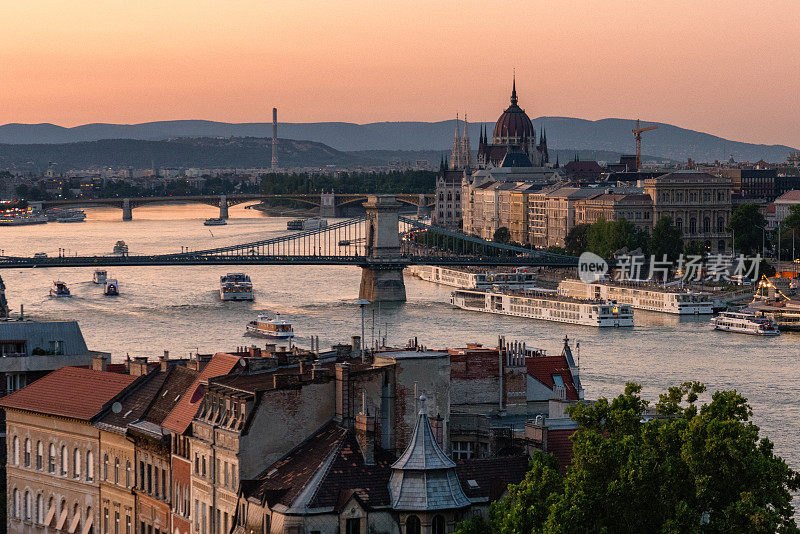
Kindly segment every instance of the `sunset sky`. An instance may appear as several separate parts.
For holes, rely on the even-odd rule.
[[[532,117],[552,115],[593,119],[616,117],[666,122],[739,140],[800,146],[800,1],[609,0],[581,1],[434,1],[120,0],[27,0],[1,2],[0,17],[5,23],[0,34],[0,124],[49,122],[69,126],[92,122],[132,123],[176,119],[204,119],[235,122],[269,122],[273,105],[284,122],[442,120],[467,112],[471,121],[494,121],[507,104],[512,72],[516,68],[520,103]]]

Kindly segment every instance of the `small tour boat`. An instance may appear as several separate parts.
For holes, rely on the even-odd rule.
[[[64,282],[60,281],[54,281],[53,286],[50,290],[50,296],[55,298],[64,297],[70,297],[71,295],[70,290]]]
[[[119,296],[119,285],[116,279],[111,278],[106,281],[104,287],[104,295],[109,296]]]
[[[82,210],[70,210],[58,215],[56,220],[60,223],[67,223],[84,222],[86,218],[86,213]]]
[[[122,240],[118,240],[115,244],[113,248],[113,254],[117,255],[126,256],[128,255],[128,245]]]
[[[253,294],[253,289],[250,277],[243,273],[227,273],[227,275],[220,277],[220,286],[219,293],[222,301],[251,301],[254,299]]]
[[[210,218],[205,220],[204,225],[207,226],[218,226],[227,225],[227,221],[225,219],[219,218]]]
[[[105,284],[107,279],[107,270],[95,270],[93,274],[93,283],[100,285]]]
[[[280,314],[275,314],[274,318],[270,319],[268,315],[259,315],[256,321],[251,321],[247,326],[246,335],[276,339],[290,339],[295,336],[291,324],[285,320],[281,319]]]
[[[772,320],[764,317],[759,317],[752,313],[740,312],[733,312],[725,311],[710,320],[716,330],[762,336],[778,336],[780,332]]]

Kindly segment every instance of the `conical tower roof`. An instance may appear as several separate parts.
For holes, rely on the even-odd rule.
[[[455,471],[455,464],[440,447],[435,438],[425,408],[425,394],[420,397],[421,407],[416,425],[409,445],[400,457],[392,466],[392,473],[389,485],[392,506],[395,510],[418,511],[454,509],[463,508],[471,504],[461,486]]]

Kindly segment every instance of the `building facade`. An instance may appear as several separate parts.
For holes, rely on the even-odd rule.
[[[683,231],[684,242],[699,241],[711,252],[724,252],[731,248],[731,236],[726,229],[732,212],[731,187],[730,178],[694,171],[677,171],[644,181],[644,191],[651,197],[653,205],[653,224],[663,217],[668,216],[672,218],[674,224]]]

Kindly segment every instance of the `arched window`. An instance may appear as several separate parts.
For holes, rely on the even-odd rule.
[[[683,222],[682,218],[679,217],[675,219],[675,227],[682,231],[683,229]]]
[[[19,440],[18,436],[14,436],[12,444],[12,452],[13,464],[15,465],[19,465]]]
[[[409,515],[406,521],[406,534],[421,534],[421,523],[419,518],[415,515]]]
[[[445,518],[441,515],[437,515],[433,517],[432,528],[432,534],[445,534]]]
[[[30,438],[26,438],[24,445],[24,467],[31,467],[31,447],[32,447]]]
[[[109,457],[106,453],[103,457],[103,470],[102,477],[103,475],[103,480],[108,481],[108,477]]]
[[[81,533],[80,524],[80,511],[77,502],[73,507],[72,516],[69,520],[70,523],[69,528],[72,532],[77,533]]]
[[[32,516],[32,497],[29,491],[26,491],[24,497],[24,518],[26,521],[30,521]]]
[[[69,461],[66,446],[61,446],[61,475],[65,477],[68,473],[68,463]]]
[[[49,446],[48,470],[49,473],[55,473],[56,467],[56,452],[55,445],[51,443]]]
[[[689,234],[692,235],[696,234],[697,227],[697,223],[696,218],[692,217],[689,222]]]
[[[131,467],[131,463],[128,459],[126,462],[125,473],[125,486],[127,487],[131,487],[132,485],[131,474],[132,476]]]
[[[36,468],[40,470],[43,468],[43,445],[41,441],[37,442],[36,464]]]
[[[87,473],[86,477],[87,481],[93,481],[94,477],[94,469],[93,452],[89,450],[86,455],[86,459]]]
[[[114,482],[115,484],[119,484],[120,480],[120,472],[119,474],[120,466],[120,462],[118,457],[115,457],[114,462]]]
[[[39,494],[36,501],[36,523],[41,524],[44,522],[43,495]]]
[[[723,217],[719,217],[717,220],[717,231],[719,232],[723,232],[724,230],[724,219]]]
[[[15,488],[13,491],[13,504],[12,517],[19,519],[20,517],[20,506],[21,508],[19,491]]]
[[[80,450],[76,448],[73,453],[73,478],[80,478],[81,470],[81,455]]]
[[[710,218],[706,216],[703,220],[703,232],[705,233],[709,233],[711,229],[711,225]]]

